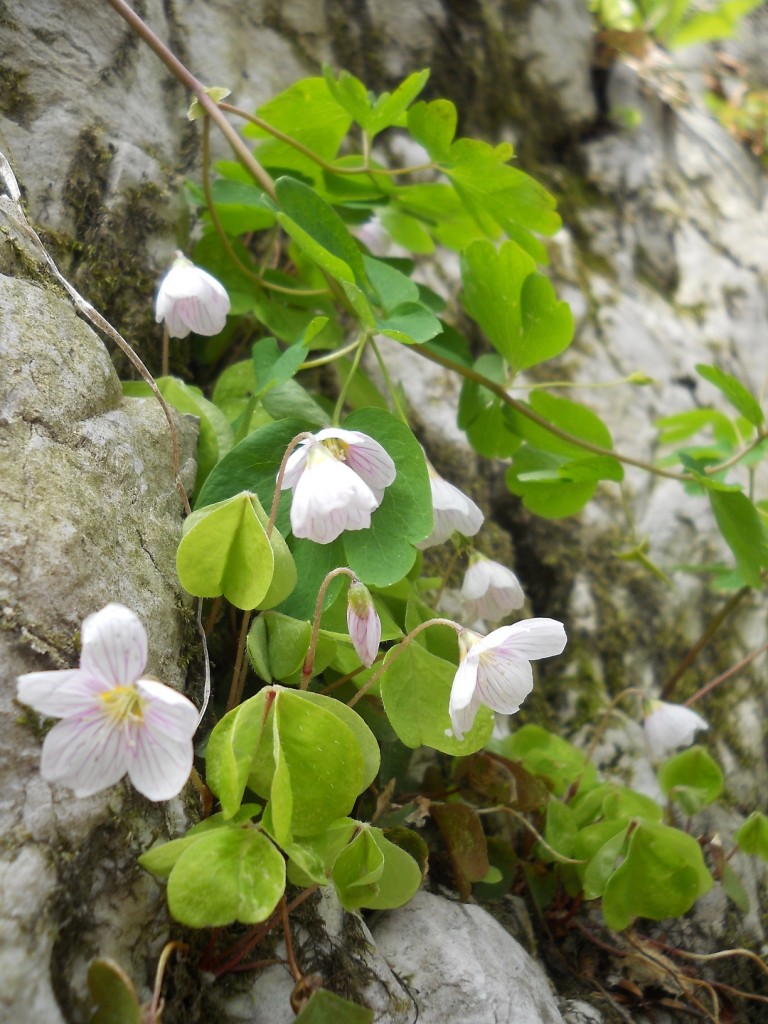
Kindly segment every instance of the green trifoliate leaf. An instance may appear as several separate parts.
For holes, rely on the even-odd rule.
[[[697,899],[711,888],[713,879],[705,864],[701,847],[691,835],[665,825],[638,820],[629,833],[623,860],[607,881],[603,892],[602,905],[603,915],[608,926],[618,931],[626,928],[636,916],[657,920],[680,916],[688,911]]]
[[[388,127],[402,124],[404,120],[403,116],[406,110],[423,89],[429,77],[429,69],[424,69],[413,73],[403,80],[391,94],[386,92],[377,97],[365,127],[371,138]]]
[[[296,582],[296,572],[292,557],[281,535],[275,528],[269,538],[266,531],[268,519],[257,497],[248,491],[195,512],[184,523],[184,534],[177,553],[177,569],[182,586],[190,593],[200,597],[214,597],[222,594],[236,607],[248,609],[280,603],[293,589]]]
[[[373,766],[373,745],[368,739],[363,746],[358,738],[367,727],[361,721],[352,727],[342,717],[332,698],[273,687],[259,692],[271,701],[258,745],[255,749],[248,779],[249,788],[271,800],[271,819],[276,839],[282,844],[293,838],[321,833],[335,820],[345,816],[351,809],[356,798],[370,782]]]
[[[558,355],[570,344],[573,334],[573,318],[567,303],[558,300],[549,280],[537,272],[535,261],[514,242],[507,242],[497,249],[490,241],[480,240],[469,245],[462,256],[463,302],[465,309],[481,327],[489,340],[516,373]]]
[[[525,725],[504,739],[492,741],[488,746],[492,750],[511,760],[521,760],[527,771],[548,781],[555,795],[560,796],[576,781],[580,780],[580,791],[584,792],[595,784],[597,772],[592,764],[587,764],[584,752],[562,738],[536,725]]]
[[[285,861],[274,845],[263,833],[245,828],[225,828],[208,832],[182,853],[171,873],[168,884],[169,909],[176,920],[191,927],[219,927],[234,923],[253,924],[263,921],[271,914],[285,890]]]
[[[386,839],[381,830],[371,826],[362,826],[356,837],[336,857],[332,870],[332,878],[342,905],[348,910],[364,907],[371,909],[390,909],[403,905],[412,897],[421,884],[422,876],[419,866],[410,855]]]
[[[392,649],[385,658],[385,671],[380,684],[382,698],[390,723],[401,741],[407,746],[414,748],[425,745],[449,754],[460,756],[472,753],[485,745],[493,730],[493,715],[487,708],[481,706],[472,727],[460,742],[454,736],[448,710],[451,689],[457,666],[433,655],[416,643],[410,643],[405,647]]]
[[[223,813],[214,814],[202,820],[190,828],[184,836],[161,844],[147,851],[139,857],[139,864],[146,870],[160,877],[167,877],[184,851],[200,839],[202,835],[215,829],[233,827],[249,821],[260,813],[262,807],[257,804],[246,804],[241,806],[235,815],[227,820]]]
[[[658,776],[659,784],[665,796],[679,804],[686,814],[692,815],[716,800],[722,792],[724,784],[723,774],[719,766],[703,747],[695,746],[680,753],[659,767]]]

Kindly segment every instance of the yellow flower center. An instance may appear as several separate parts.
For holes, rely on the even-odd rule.
[[[329,438],[322,441],[321,443],[337,461],[346,462],[346,455],[349,445],[338,438]]]
[[[133,685],[127,686],[118,686],[100,695],[105,711],[115,724],[119,725],[132,723],[141,724],[143,720],[143,709],[147,702],[139,693]]]

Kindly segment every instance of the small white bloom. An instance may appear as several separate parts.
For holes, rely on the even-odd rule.
[[[484,637],[468,629],[459,632],[460,663],[453,682],[449,705],[449,712],[456,737],[460,740],[471,729],[478,709],[482,704],[499,713],[510,714],[516,712],[533,687],[533,677],[530,661],[561,654],[567,641],[563,623],[547,618],[534,618],[497,629]]]
[[[709,729],[707,722],[696,712],[686,706],[655,700],[647,701],[644,729],[647,747],[652,760],[660,760],[678,747],[690,745],[694,740],[696,731]]]
[[[354,647],[364,666],[369,668],[373,663],[378,652],[381,638],[381,622],[368,589],[358,580],[351,582],[347,597],[347,622],[349,634]]]
[[[199,335],[210,336],[217,334],[224,328],[230,307],[230,301],[226,291],[219,281],[177,252],[174,262],[160,284],[156,300],[156,322],[165,321],[170,337],[184,338],[192,331]]]
[[[443,543],[449,539],[454,532],[458,532],[467,537],[476,535],[484,520],[484,515],[478,506],[468,497],[438,474],[431,465],[427,462],[432,498],[434,517],[434,525],[432,533],[427,538],[416,545],[421,550]]]
[[[515,574],[504,566],[477,553],[473,553],[461,589],[461,595],[468,615],[472,620],[480,618],[493,622],[498,621],[505,617],[513,610],[521,608],[525,599],[523,591]]]
[[[325,428],[302,442],[287,460],[282,489],[290,488],[294,491],[290,514],[292,533],[298,538],[307,538],[319,544],[330,543],[346,530],[358,530],[370,527],[371,513],[380,505],[384,491],[396,478],[396,466],[386,450],[376,441],[364,433],[338,428]]]
[[[70,786],[78,797],[89,796],[118,782],[126,772],[137,790],[153,801],[169,800],[179,792],[189,777],[193,760],[192,737],[197,727],[198,711],[187,698],[161,683],[141,678],[147,659],[147,637],[139,618],[125,606],[113,603],[83,620],[80,667],[73,670],[34,672],[18,677],[17,699],[43,715],[61,718],[44,739],[40,770],[45,781]]]

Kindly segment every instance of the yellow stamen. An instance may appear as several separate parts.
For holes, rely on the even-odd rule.
[[[100,695],[101,700],[108,715],[116,724],[141,724],[143,720],[143,709],[147,702],[139,693],[133,685],[128,686],[118,686]]]
[[[322,441],[321,443],[331,454],[336,459],[342,462],[346,462],[346,455],[349,445],[338,438],[330,438]]]

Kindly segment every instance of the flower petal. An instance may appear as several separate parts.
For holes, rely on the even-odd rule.
[[[370,513],[377,508],[379,503],[372,491],[352,469],[337,460],[320,445],[310,450],[305,470],[295,487],[290,513],[292,530],[296,538],[307,538],[321,544],[330,543],[346,530],[356,530],[370,527]]]
[[[466,707],[456,707],[449,703],[449,712],[455,737],[459,741],[463,740],[465,734],[472,728],[477,712],[483,703],[475,693]]]
[[[530,663],[524,659],[512,658],[499,654],[495,651],[489,651],[479,655],[476,694],[480,701],[494,711],[509,714],[516,712],[533,687],[533,676]]]
[[[482,652],[495,651],[499,656],[532,660],[554,656],[562,653],[567,641],[564,626],[559,621],[547,618],[532,618],[508,626],[504,626],[488,634],[478,645]]]
[[[145,709],[144,721],[132,728],[132,743],[129,751],[128,772],[130,780],[137,790],[149,799],[155,801],[169,800],[179,793],[189,778],[193,763],[193,748],[191,737],[179,741],[167,735],[162,719],[146,712],[150,709]]]
[[[465,536],[474,536],[482,526],[484,515],[478,506],[462,492],[439,475],[432,467],[428,465],[434,516],[434,527],[432,533],[423,541],[416,545],[421,550],[447,541],[453,533],[458,531]]]
[[[141,679],[136,682],[137,691],[148,701],[143,710],[144,721],[149,722],[171,740],[181,742],[190,740],[196,731],[198,723],[198,710],[190,700],[170,687],[154,680]]]
[[[304,471],[310,444],[314,443],[310,437],[300,442],[288,458],[285,468],[281,486],[281,490],[295,487]]]
[[[44,739],[41,761],[41,775],[47,781],[65,785],[73,789],[77,797],[89,796],[113,785],[120,780],[127,770],[127,745],[124,732],[106,715],[95,711],[90,716],[72,716],[56,724]]]
[[[377,495],[380,502],[385,488],[392,484],[396,477],[397,470],[394,462],[383,446],[372,438],[360,432],[350,431],[345,433],[356,435],[346,452],[346,459],[347,463]]]
[[[72,715],[86,713],[93,708],[96,698],[111,687],[107,682],[79,669],[30,673],[17,677],[17,699],[39,713],[47,716],[64,718]]]
[[[475,693],[478,675],[478,659],[473,651],[462,658],[453,680],[449,703],[449,711],[456,710],[461,710],[469,706]]]
[[[681,746],[689,746],[693,741],[698,730],[705,730],[709,728],[708,723],[696,712],[686,706],[660,701],[653,701],[651,705],[652,709],[644,720],[644,729],[647,746],[652,760],[661,760],[670,752]]]
[[[84,620],[81,633],[82,639],[81,670],[112,685],[129,685],[136,681],[144,669],[147,658],[147,637],[143,626],[134,612],[120,604],[112,603]]]

